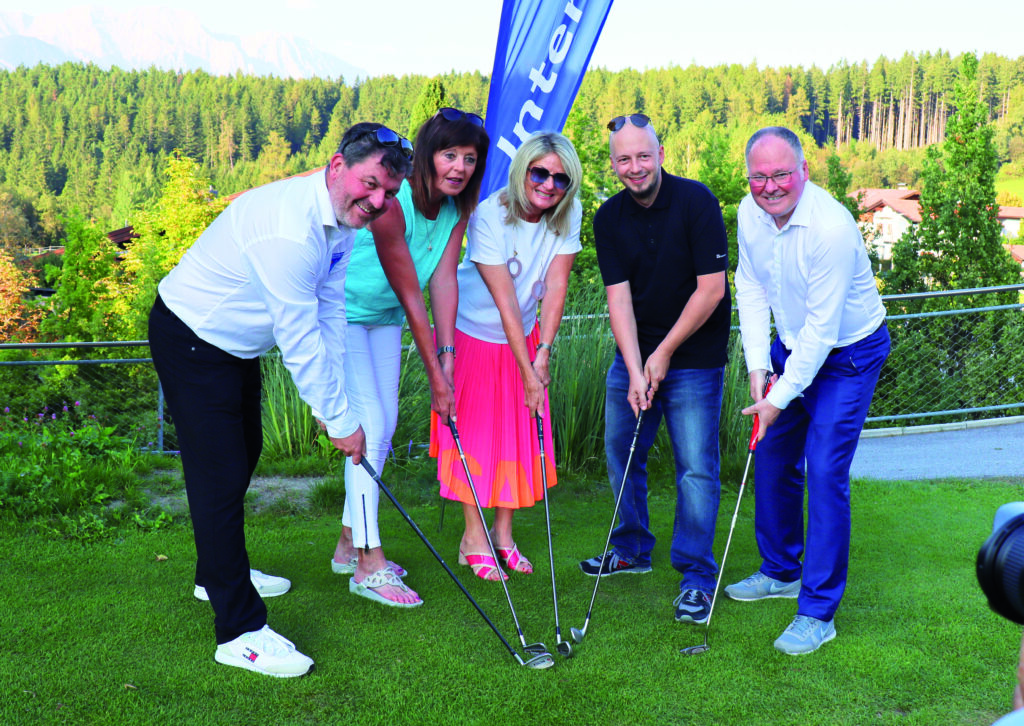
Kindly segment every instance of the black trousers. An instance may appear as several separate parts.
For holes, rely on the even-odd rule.
[[[215,614],[214,624],[217,644],[225,643],[246,632],[262,628],[267,623],[267,609],[250,581],[248,556],[245,545],[243,501],[262,449],[260,359],[240,359],[202,340],[158,298],[149,316],[149,338],[152,357],[177,432],[197,553],[195,583],[206,588]]]

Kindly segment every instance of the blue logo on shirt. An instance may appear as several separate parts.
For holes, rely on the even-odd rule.
[[[333,270],[334,265],[343,257],[343,252],[336,252],[332,254],[329,270]]]

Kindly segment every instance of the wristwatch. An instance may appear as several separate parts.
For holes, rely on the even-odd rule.
[[[456,354],[456,350],[454,346],[448,345],[446,346],[442,346],[437,349],[437,356],[439,357],[445,353],[451,353],[454,358]]]

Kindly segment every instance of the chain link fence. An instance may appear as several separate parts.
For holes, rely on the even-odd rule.
[[[73,407],[78,415],[93,417],[123,433],[134,432],[142,448],[157,451],[174,451],[177,447],[172,428],[165,426],[163,400],[157,376],[149,356],[148,341],[119,341],[121,342],[0,344],[0,409],[31,417],[41,414],[60,416],[65,407]]]
[[[887,322],[892,340],[892,350],[880,377],[868,418],[868,427],[958,422],[995,418],[1024,412],[1024,307],[1019,296],[1024,284],[944,292],[889,296],[883,298],[888,312]]]
[[[1019,300],[1024,285],[884,297],[893,347],[876,389],[867,424],[871,428],[983,420],[1024,413],[1024,307]],[[145,340],[100,343],[0,344],[0,407],[28,415],[61,410],[63,406],[79,404],[78,409],[120,429],[136,431],[142,446],[155,451],[174,451],[177,447],[172,425],[165,419],[163,399]],[[418,355],[403,356],[403,366],[421,366]],[[729,365],[743,365],[741,356],[735,356]]]

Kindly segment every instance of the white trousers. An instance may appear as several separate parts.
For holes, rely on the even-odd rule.
[[[367,460],[379,475],[382,471],[397,423],[401,352],[401,325],[365,326],[348,323],[346,333],[346,349],[344,364],[348,402],[365,432]],[[346,496],[342,524],[351,528],[353,545],[357,548],[382,546],[377,521],[378,514],[379,488],[361,465],[353,465],[351,458],[347,458],[344,477]]]

